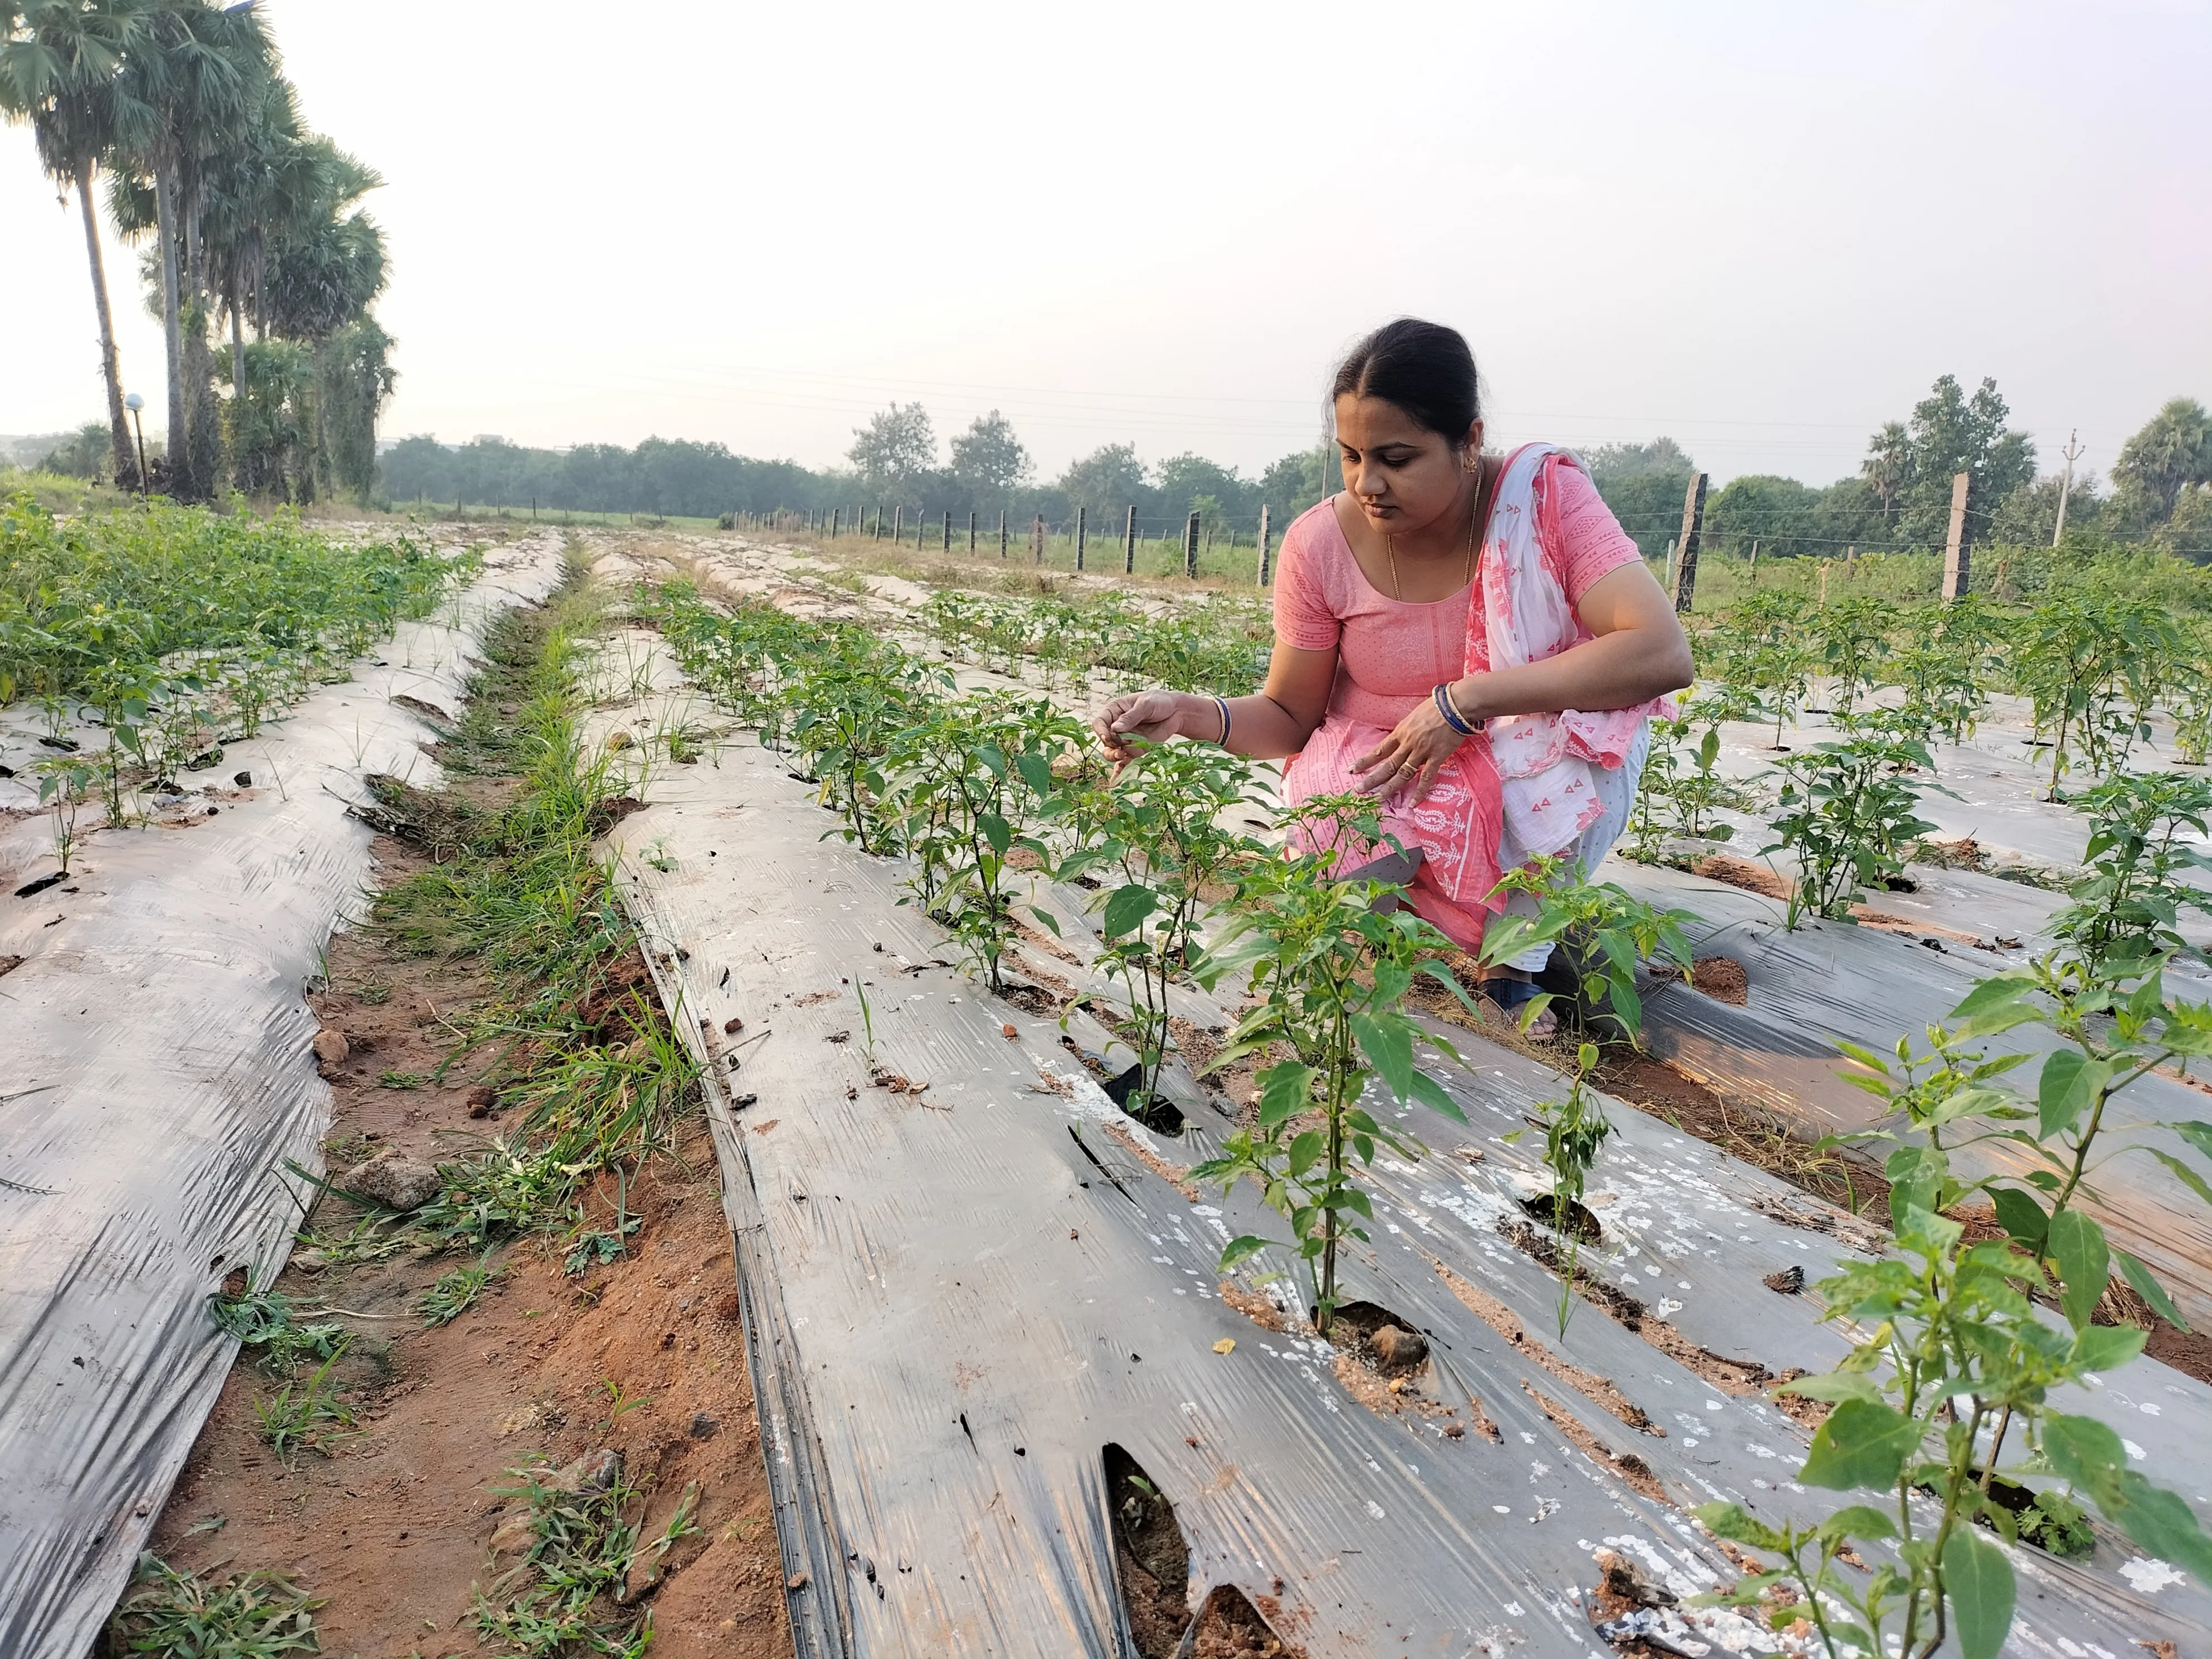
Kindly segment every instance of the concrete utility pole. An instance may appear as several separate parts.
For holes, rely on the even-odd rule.
[[[2072,472],[2075,462],[2081,453],[2078,441],[2078,428],[2069,433],[2069,443],[2063,452],[2065,460],[2051,544],[2054,549],[2060,545],[2066,520]]]
[[[1192,512],[1188,515],[1186,526],[1184,544],[1184,574],[1188,579],[1194,579],[1198,573],[1200,513]]]
[[[951,512],[947,510],[944,513],[941,551],[949,553],[951,544],[952,524]]]
[[[1966,519],[1971,474],[1962,471],[1954,476],[1942,595],[1946,602],[1956,599],[1970,590],[1970,548],[1966,534]]]
[[[1034,516],[1032,535],[1033,564],[1041,565],[1044,562],[1046,539],[1046,531],[1044,520],[1041,514]]]
[[[1087,507],[1079,505],[1075,537],[1074,568],[1080,573],[1085,569],[1087,538]]]
[[[1257,542],[1257,585],[1264,588],[1271,583],[1271,534],[1269,507],[1263,502],[1260,513]]]
[[[977,545],[977,514],[972,509],[969,515],[968,550],[971,555],[975,552]]]
[[[1131,504],[1127,510],[1124,539],[1124,555],[1125,574],[1133,574],[1137,536],[1134,506]]]
[[[1673,600],[1677,615],[1687,615],[1692,608],[1704,508],[1709,475],[1698,471],[1691,477],[1686,493],[1680,531],[1674,554],[1673,574]]]

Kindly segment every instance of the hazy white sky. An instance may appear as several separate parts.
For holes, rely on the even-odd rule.
[[[1148,459],[1190,448],[1251,470],[1315,438],[1327,368],[1352,337],[1401,311],[1449,321],[1468,333],[1492,388],[1493,434],[1587,442],[1671,434],[1718,477],[1773,471],[1822,483],[1854,470],[1872,428],[1905,412],[1938,374],[1994,377],[2047,461],[2076,425],[2095,468],[2168,396],[2212,396],[2212,153],[2203,140],[2212,9],[2204,0],[1982,4],[1570,3],[936,5],[672,1],[635,10],[559,0],[264,0],[309,118],[387,177],[372,202],[394,257],[382,318],[398,339],[399,390],[384,430],[555,444],[681,435],[817,465],[837,462],[867,413],[893,398],[926,403],[943,439],[989,406],[1007,411],[1047,475],[1099,443],[1133,441]],[[0,432],[40,432],[98,416],[97,354],[81,229],[38,173],[27,133],[0,130]],[[161,407],[159,336],[135,295],[132,255],[111,247],[127,381]]]

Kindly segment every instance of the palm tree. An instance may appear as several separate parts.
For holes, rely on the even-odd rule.
[[[158,238],[167,367],[171,489],[183,500],[210,497],[221,452],[208,341],[207,260],[202,232],[209,165],[229,146],[276,63],[273,46],[251,1],[221,10],[202,0],[146,0],[139,40],[124,61],[122,81],[134,104],[151,115],[118,139],[134,179],[118,173],[110,179],[111,209],[127,235],[147,228],[135,185],[150,185],[153,226]]]
[[[1911,436],[1903,423],[1890,421],[1874,436],[1861,471],[1878,500],[1885,524],[1893,517],[1898,505],[1913,480],[1914,458]]]
[[[116,144],[118,128],[141,125],[140,112],[119,106],[128,94],[122,84],[122,66],[137,42],[144,0],[0,0],[0,112],[31,125],[43,167],[65,190],[74,188],[82,213],[97,313],[115,479],[125,489],[138,486],[138,470],[126,422],[112,318],[93,185],[100,161]]]

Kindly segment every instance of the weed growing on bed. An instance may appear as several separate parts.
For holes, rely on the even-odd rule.
[[[194,1659],[275,1659],[284,1654],[320,1652],[313,1617],[328,1599],[308,1596],[290,1581],[264,1571],[231,1571],[210,1579],[180,1571],[147,1552],[140,1556],[132,1583],[109,1623],[109,1641],[117,1653],[188,1656]]]
[[[2076,1499],[2086,1498],[2145,1551],[2212,1583],[2212,1545],[2186,1502],[2134,1471],[2121,1438],[2100,1420],[2052,1410],[2051,1391],[2105,1376],[2141,1354],[2145,1332],[2092,1322],[2113,1265],[2160,1316],[2182,1323],[2171,1299],[2141,1261],[2112,1249],[2101,1226],[2079,1206],[2102,1158],[2141,1146],[2208,1203],[2212,1186],[2193,1165],[2139,1137],[2168,1128],[2197,1155],[2212,1158],[2212,1124],[2115,1125],[2114,1097],[2154,1068],[2185,1068],[2212,1053],[2212,1006],[2167,1000],[2157,958],[2100,968],[2054,953],[2028,969],[1984,980],[1930,1034],[1926,1054],[1901,1041],[1893,1059],[1849,1046],[1859,1084],[1890,1109],[1874,1137],[1887,1139],[1893,1253],[1850,1267],[1817,1286],[1832,1320],[1850,1321],[1860,1341],[1836,1372],[1784,1384],[1785,1391],[1835,1403],[1797,1477],[1806,1486],[1872,1495],[1810,1526],[1765,1523],[1729,1503],[1697,1511],[1717,1534],[1782,1558],[1714,1600],[1749,1607],[1778,1583],[1798,1590],[1789,1608],[1766,1608],[1777,1626],[1809,1618],[1826,1654],[1889,1653],[1924,1659],[1954,1636],[1963,1659],[1996,1659],[2009,1633],[2016,1595],[2011,1561],[1977,1528],[2058,1546],[2080,1540]],[[1987,1058],[1971,1044],[2014,1027],[2045,1024],[2061,1043],[2044,1056],[2033,1100],[2015,1099],[1998,1079],[2031,1057]],[[1962,1147],[1999,1141],[2026,1169],[1966,1181],[1952,1166]],[[1969,1244],[1951,1212],[1978,1195],[1990,1201],[2004,1237]],[[2067,1493],[2038,1493],[2027,1511],[2009,1501],[2033,1480],[2065,1481]],[[2055,1294],[2066,1328],[2046,1325],[2033,1298]],[[2026,1456],[2008,1470],[2001,1460],[2014,1427]],[[1855,1544],[1878,1558],[1871,1571],[1846,1559]]]
[[[416,1300],[416,1310],[428,1328],[450,1323],[476,1304],[497,1274],[489,1267],[489,1250],[477,1262],[448,1271]]]
[[[257,1353],[261,1368],[273,1376],[291,1376],[304,1360],[333,1360],[344,1339],[341,1327],[332,1322],[298,1322],[292,1300],[281,1293],[252,1286],[236,1297],[219,1293],[210,1298],[210,1315],[217,1328]]]
[[[1914,739],[1856,734],[1839,741],[1815,744],[1778,763],[1775,772],[1783,779],[1772,827],[1776,838],[1761,853],[1790,852],[1799,872],[1790,891],[1785,926],[1794,930],[1807,915],[1832,919],[1847,918],[1867,888],[1882,889],[1904,870],[1904,846],[1936,827],[1917,816],[1917,787],[1906,775],[1935,766],[1925,744]]]
[[[1317,825],[1328,849],[1251,860],[1241,872],[1223,933],[1193,971],[1209,989],[1227,976],[1246,982],[1259,1004],[1238,1023],[1210,1071],[1279,1044],[1292,1055],[1261,1071],[1257,1123],[1229,1136],[1220,1155],[1194,1168],[1191,1178],[1229,1187],[1249,1175],[1291,1228],[1293,1249],[1308,1273],[1315,1328],[1326,1339],[1338,1307],[1337,1258],[1343,1238],[1367,1239],[1356,1218],[1372,1218],[1371,1202],[1356,1176],[1382,1146],[1406,1158],[1420,1156],[1417,1142],[1379,1121],[1364,1103],[1376,1079],[1396,1102],[1417,1101],[1462,1123],[1465,1116],[1440,1084],[1414,1064],[1417,1042],[1460,1057],[1402,1011],[1403,997],[1417,974],[1431,975],[1473,1012],[1474,1006],[1443,964],[1450,941],[1400,902],[1401,888],[1375,881],[1337,879],[1338,848],[1380,838],[1372,799],[1358,795],[1311,799],[1288,815],[1294,824]],[[1224,1273],[1273,1242],[1249,1234],[1229,1243],[1219,1261]]]
[[[1139,1083],[1124,1108],[1141,1119],[1158,1092],[1159,1074],[1169,1049],[1169,987],[1194,961],[1209,895],[1223,887],[1259,849],[1250,837],[1220,825],[1225,813],[1255,804],[1251,763],[1210,744],[1167,744],[1146,746],[1120,775],[1075,793],[1063,820],[1075,848],[1054,869],[1055,878],[1067,882],[1103,871],[1119,875],[1119,883],[1101,887],[1097,902],[1103,945],[1097,964],[1124,987],[1138,1054]]]
[[[479,1593],[468,1620],[479,1634],[516,1659],[561,1659],[578,1652],[641,1659],[651,1640],[651,1612],[624,1611],[618,1603],[633,1561],[640,1554],[637,1523],[623,1519],[623,1510],[641,1496],[616,1462],[602,1477],[588,1474],[571,1490],[543,1468],[510,1471],[521,1485],[495,1492],[502,1499],[521,1498],[528,1504],[532,1540],[523,1562]]]
[[[303,1449],[329,1455],[329,1443],[353,1431],[356,1417],[329,1383],[330,1369],[344,1352],[347,1343],[342,1340],[329,1358],[304,1381],[289,1381],[276,1394],[253,1402],[262,1438],[288,1467]]]

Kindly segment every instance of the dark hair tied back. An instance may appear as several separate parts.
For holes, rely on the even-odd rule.
[[[1463,337],[1453,328],[1411,318],[1400,318],[1378,328],[1358,343],[1340,363],[1333,381],[1331,401],[1346,395],[1378,398],[1396,406],[1423,427],[1460,444],[1480,413],[1478,373],[1474,358]]]

